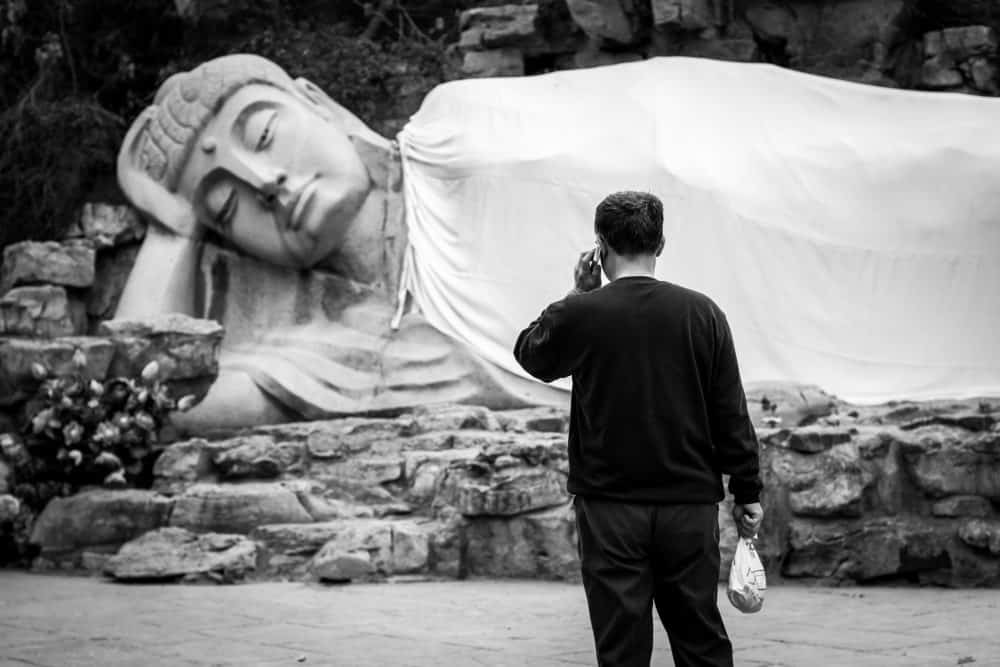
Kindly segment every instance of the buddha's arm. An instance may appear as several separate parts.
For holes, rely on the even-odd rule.
[[[167,313],[180,313],[196,317],[196,274],[201,244],[198,240],[178,235],[154,223],[150,226],[120,299],[115,318],[135,318]]]

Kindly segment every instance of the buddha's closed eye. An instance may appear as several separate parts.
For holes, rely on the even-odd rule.
[[[278,114],[275,109],[257,111],[249,116],[246,120],[244,131],[244,144],[258,152],[267,149],[273,142],[278,124]]]

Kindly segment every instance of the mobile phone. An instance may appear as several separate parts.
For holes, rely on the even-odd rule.
[[[592,269],[596,266],[600,265],[601,259],[601,249],[599,244],[595,243],[590,262],[590,268]]]

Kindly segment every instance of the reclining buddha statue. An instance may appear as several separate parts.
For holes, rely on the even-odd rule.
[[[118,179],[127,198],[153,221],[123,293],[116,317],[131,318],[174,312],[215,319],[226,327],[218,378],[200,404],[183,418],[182,429],[195,430],[398,410],[435,402],[468,402],[498,408],[569,403],[568,380],[545,385],[525,375],[510,355],[517,332],[571,287],[574,259],[593,243],[593,207],[612,190],[647,189],[664,199],[667,242],[657,276],[706,292],[726,310],[736,337],[744,380],[812,383],[854,402],[994,394],[1000,391],[1000,291],[1000,196],[994,182],[1000,170],[1000,142],[993,131],[998,100],[886,89],[827,79],[766,65],[671,58],[530,77],[455,81],[437,86],[395,140],[381,137],[316,86],[257,56],[242,54],[217,58],[167,80],[130,128],[119,154]]]
[[[226,330],[218,378],[197,408],[179,418],[182,428],[233,427],[336,415],[391,411],[433,402],[471,402],[504,408],[561,401],[561,392],[525,383],[496,382],[498,371],[477,357],[468,347],[428,325],[418,312],[404,312],[406,297],[398,295],[406,240],[398,149],[306,80],[294,80],[274,63],[254,55],[232,55],[209,61],[162,84],[153,103],[131,126],[118,157],[118,177],[124,192],[136,207],[154,219],[123,293],[116,316],[131,318],[174,312],[220,320]]]

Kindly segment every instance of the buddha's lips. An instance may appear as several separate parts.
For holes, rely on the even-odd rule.
[[[315,181],[310,181],[300,190],[292,204],[291,214],[289,220],[289,228],[295,231],[310,231],[304,228],[304,220],[302,219],[315,192]]]

